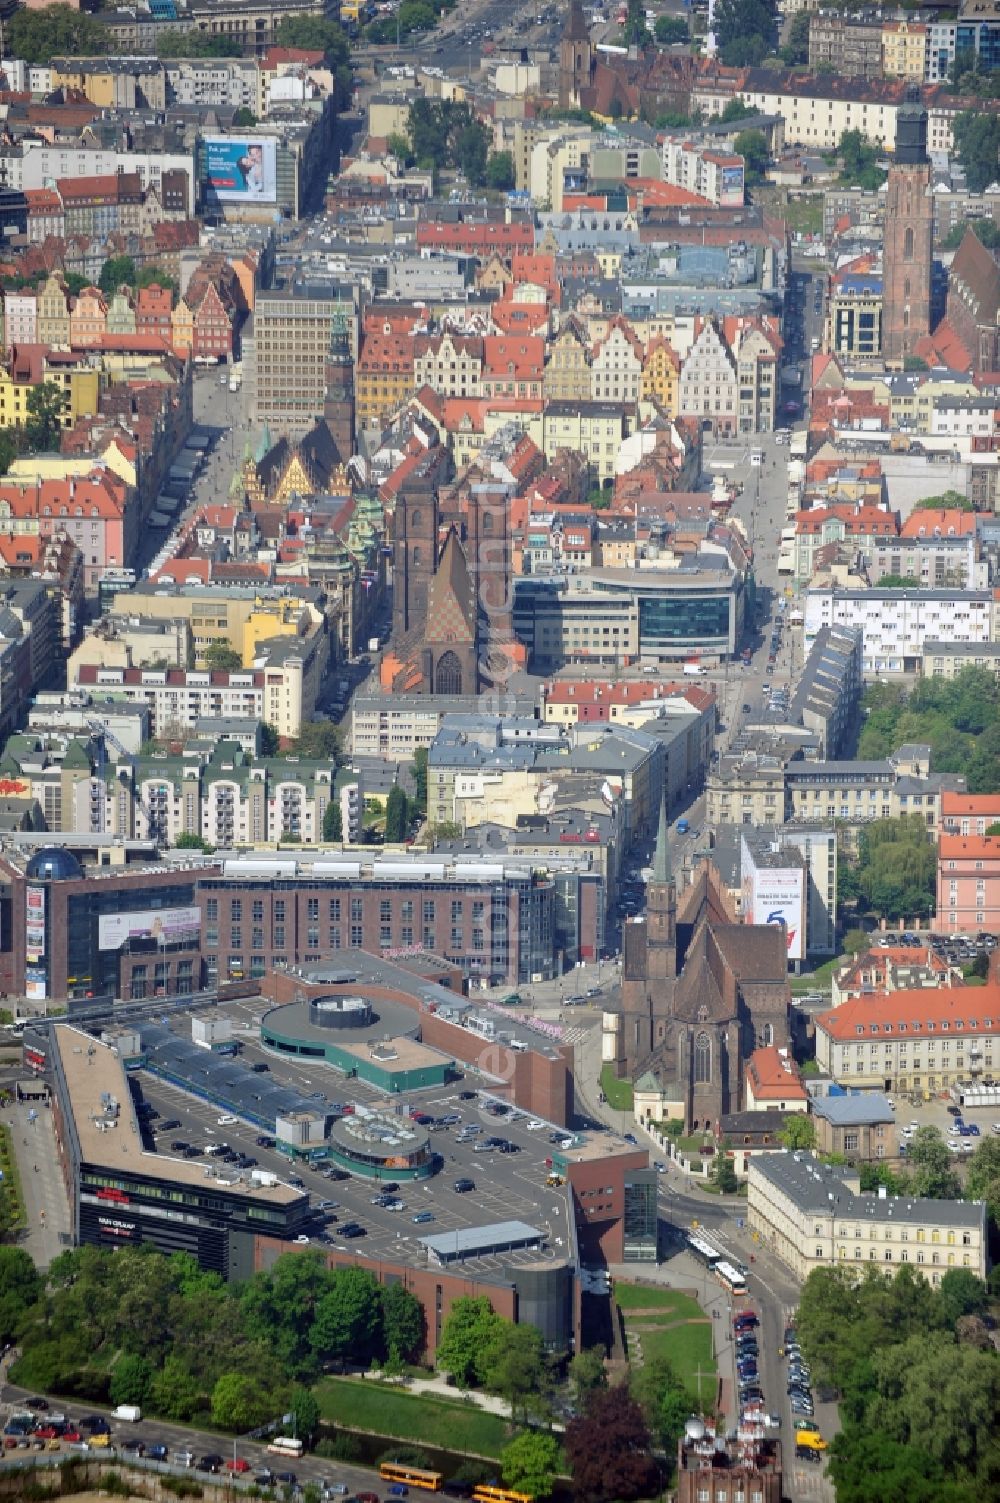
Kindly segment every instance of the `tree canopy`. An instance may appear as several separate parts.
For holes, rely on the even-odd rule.
[[[758,130],[752,129],[740,132],[736,137],[734,143],[734,150],[745,159],[745,180],[748,185],[760,184],[764,179],[770,159],[770,155],[764,134]]]
[[[777,37],[777,20],[774,0],[720,0],[715,9],[715,30],[722,60],[728,67],[757,66],[773,50]]]
[[[17,9],[7,23],[6,54],[34,65],[49,64],[54,56],[97,56],[107,54],[112,44],[111,31],[91,15],[65,4],[57,4],[41,9]]]
[[[436,172],[449,168],[462,172],[472,186],[480,186],[485,182],[489,157],[490,133],[486,126],[477,121],[469,105],[465,102],[419,98],[412,104],[407,117],[407,135],[412,156],[418,167]]]
[[[966,776],[970,793],[1000,792],[1000,686],[992,673],[970,665],[953,678],[923,677],[910,690],[901,685],[878,684],[869,686],[864,697],[865,722],[858,742],[858,756],[867,759],[882,759],[910,742],[929,744],[934,772],[960,772]]]
[[[319,15],[284,16],[276,29],[276,43],[281,46],[321,51],[328,67],[335,69],[350,62],[350,46],[346,34],[340,25]]]
[[[688,22],[681,16],[659,15],[655,21],[653,34],[657,44],[661,46],[668,46],[686,43],[689,39]]]
[[[171,28],[157,38],[157,55],[163,59],[184,58],[220,58],[241,56],[242,48],[237,37],[225,34],[219,34],[193,29]]]
[[[1000,117],[989,112],[967,111],[959,114],[953,122],[952,131],[956,154],[965,171],[969,190],[975,193],[981,193],[1000,177]]]
[[[843,132],[840,139],[838,151],[841,162],[840,180],[842,184],[872,190],[879,188],[887,175],[878,165],[880,153],[866,138],[859,128]]]
[[[838,872],[838,900],[841,905],[855,903],[861,911],[870,911],[894,920],[925,916],[935,911],[937,856],[925,823],[919,814],[895,818],[878,819],[859,831],[857,859],[852,861],[845,857]]]
[[[573,1483],[573,1495],[578,1503],[609,1503],[651,1496],[655,1488],[657,1471],[650,1449],[650,1432],[642,1408],[624,1383],[610,1388],[590,1392],[583,1415],[571,1420],[565,1431],[565,1452]]]

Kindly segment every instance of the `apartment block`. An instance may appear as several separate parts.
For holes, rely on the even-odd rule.
[[[864,639],[864,677],[899,677],[918,672],[923,661],[924,645],[930,639],[963,643],[987,643],[993,639],[993,603],[991,590],[884,590],[877,588],[865,591],[834,588],[809,589],[806,595],[804,632],[806,644],[810,645],[823,625],[861,628]]]
[[[810,1153],[768,1153],[753,1156],[748,1167],[748,1224],[752,1233],[802,1280],[817,1267],[846,1267],[860,1274],[869,1266],[891,1275],[906,1263],[935,1285],[949,1269],[964,1268],[983,1280],[989,1267],[986,1208],[983,1202],[927,1200],[860,1192],[860,1178],[852,1171],[824,1163]]]
[[[334,334],[344,326],[349,331],[353,353],[357,354],[357,330],[352,297],[331,281],[301,279],[285,288],[257,292],[254,314],[254,421],[295,438],[303,437],[323,414],[328,385],[328,366]]]

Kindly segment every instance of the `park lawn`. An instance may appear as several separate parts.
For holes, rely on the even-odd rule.
[[[644,1365],[662,1358],[669,1361],[672,1367],[690,1390],[697,1391],[699,1367],[701,1374],[701,1395],[707,1401],[711,1398],[717,1368],[712,1352],[712,1324],[703,1318],[703,1324],[680,1324],[669,1327],[658,1327],[639,1321],[629,1325],[630,1337],[639,1334],[641,1338]]]
[[[781,207],[780,212],[787,222],[790,230],[817,235],[823,232],[823,198],[821,193],[808,198],[789,198],[785,205]]]
[[[510,1438],[509,1427],[504,1419],[481,1409],[472,1402],[409,1394],[379,1383],[327,1378],[317,1386],[315,1393],[323,1419],[345,1428],[354,1428],[453,1451],[464,1451],[492,1458],[497,1457]]]
[[[631,1111],[633,1107],[633,1090],[631,1082],[617,1078],[611,1065],[605,1064],[602,1069],[600,1080],[601,1087],[607,1098],[608,1103],[615,1111]]]
[[[840,956],[826,962],[808,974],[790,977],[790,990],[796,995],[813,991],[829,991],[833,976],[837,969],[852,959],[850,956]]]
[[[676,1320],[704,1320],[704,1314],[697,1302],[681,1292],[666,1288],[656,1288],[643,1285],[623,1283],[616,1280],[614,1287],[614,1299],[623,1311],[640,1309],[666,1313]]]

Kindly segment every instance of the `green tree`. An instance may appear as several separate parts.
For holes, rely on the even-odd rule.
[[[334,796],[328,804],[324,813],[322,832],[322,837],[325,842],[335,843],[343,840],[343,824],[341,807],[338,799]]]
[[[136,270],[134,259],[127,255],[117,255],[108,258],[103,262],[98,284],[101,291],[110,296],[121,286],[135,286]]]
[[[646,10],[644,0],[628,0],[625,23],[622,34],[623,44],[628,47],[635,46],[641,51],[647,48],[652,40],[646,21]]]
[[[607,1374],[604,1348],[597,1346],[592,1346],[577,1353],[570,1361],[568,1373],[577,1407],[583,1407],[590,1392],[607,1386]]]
[[[720,118],[723,123],[729,123],[753,116],[758,113],[741,95],[736,95],[728,101],[723,110]]]
[[[715,10],[716,34],[723,63],[734,67],[759,65],[773,49],[777,34],[776,12],[773,0],[719,0]]]
[[[500,1327],[506,1322],[494,1312],[486,1296],[460,1296],[453,1303],[443,1327],[436,1351],[436,1364],[439,1369],[449,1374],[460,1388],[470,1388],[478,1380],[480,1356],[491,1344]]]
[[[126,1354],[119,1358],[112,1373],[110,1387],[110,1396],[112,1404],[146,1404],[150,1393],[153,1377],[153,1369],[150,1363],[145,1357],[135,1354]]]
[[[153,264],[146,264],[137,271],[134,284],[137,290],[155,284],[176,295],[178,288],[176,279],[170,275],[160,266]]]
[[[805,65],[808,61],[810,18],[808,11],[800,11],[792,17],[788,33],[788,39],[784,45],[779,48],[779,55],[786,66],[792,67]]]
[[[204,651],[203,658],[206,667],[211,670],[234,672],[239,670],[243,667],[241,655],[226,643],[221,641],[212,641]]]
[[[596,1390],[590,1395],[583,1415],[570,1421],[565,1431],[565,1454],[572,1478],[573,1494],[576,1503],[609,1503],[614,1500],[628,1501],[651,1496],[655,1488],[656,1468],[651,1454],[649,1431],[641,1408],[630,1394],[626,1384],[603,1390]]]
[[[879,153],[867,140],[860,130],[854,129],[842,133],[838,149],[841,165],[841,184],[874,190],[880,187],[886,175],[877,164]]]
[[[551,1494],[560,1470],[560,1450],[558,1442],[552,1434],[528,1430],[518,1435],[504,1447],[500,1455],[501,1470],[504,1484],[508,1489],[524,1493],[537,1500],[546,1498]]]
[[[770,155],[764,134],[758,130],[746,130],[737,135],[734,142],[734,151],[745,159],[745,180],[750,185],[762,183],[770,160]]]
[[[632,1372],[630,1383],[632,1394],[641,1406],[647,1423],[657,1445],[671,1458],[676,1454],[676,1446],[689,1416],[702,1410],[702,1401],[688,1391],[668,1358],[657,1357]]]
[[[920,580],[913,576],[907,576],[899,574],[885,574],[876,581],[880,589],[917,589],[921,587]]]
[[[486,185],[492,189],[499,191],[507,191],[513,189],[515,185],[515,172],[512,152],[506,151],[493,152],[489,155],[486,168]]]
[[[64,4],[56,4],[41,10],[16,10],[7,24],[6,54],[34,65],[49,64],[54,57],[81,57],[102,55],[108,52],[111,41],[111,32],[90,15]]]
[[[251,1340],[270,1350],[275,1360],[296,1378],[306,1380],[313,1378],[318,1370],[315,1323],[321,1302],[331,1287],[334,1274],[327,1269],[318,1253],[307,1253],[280,1256],[268,1272],[255,1275],[241,1290],[240,1301],[246,1333]]]
[[[918,1128],[907,1149],[907,1163],[911,1172],[912,1194],[923,1198],[946,1199],[959,1199],[961,1195],[961,1184],[952,1167],[951,1154],[938,1129],[929,1125]]]
[[[171,1421],[182,1424],[188,1422],[203,1405],[203,1397],[198,1383],[186,1366],[172,1355],[166,1358],[162,1366],[153,1378],[149,1396],[149,1407],[156,1413]]]
[[[791,1113],[786,1118],[785,1127],[778,1135],[781,1142],[789,1149],[794,1151],[807,1150],[815,1147],[815,1123],[812,1117],[804,1113]]]
[[[478,1358],[477,1373],[484,1387],[506,1399],[511,1407],[511,1417],[516,1421],[519,1412],[524,1415],[529,1399],[541,1396],[546,1380],[544,1349],[541,1334],[535,1326],[525,1323],[513,1324],[506,1322],[498,1328]]]
[[[689,40],[687,21],[682,17],[663,15],[656,18],[654,26],[654,39],[661,46],[668,46],[685,43]]]
[[[966,1194],[969,1199],[985,1201],[994,1228],[1000,1227],[1000,1138],[987,1138],[981,1140],[969,1160],[966,1177]]]
[[[425,817],[427,812],[428,770],[428,749],[424,747],[416,747],[414,754],[412,770],[415,789],[414,802],[416,811]]]
[[[330,761],[335,766],[339,764],[341,752],[341,739],[339,729],[329,721],[311,721],[302,723],[299,735],[289,749],[289,753],[303,759]]]
[[[322,52],[328,66],[335,69],[350,62],[350,45],[347,37],[341,26],[318,15],[314,16],[285,16],[278,25],[275,39],[278,45]]]
[[[485,183],[490,139],[488,128],[478,122],[472,121],[461,128],[455,140],[454,149],[455,163],[472,186],[480,186]]]
[[[273,1396],[259,1376],[235,1372],[221,1375],[212,1389],[211,1404],[212,1423],[220,1428],[235,1432],[245,1432],[256,1427],[269,1417],[273,1406]]]
[[[425,1322],[423,1308],[419,1300],[400,1283],[381,1287],[382,1332],[385,1350],[389,1357],[404,1361],[414,1360],[423,1350],[426,1339]]]
[[[240,129],[252,128],[257,125],[258,121],[257,116],[250,109],[245,106],[241,106],[235,113],[233,119],[233,127]]]
[[[288,1401],[288,1409],[294,1416],[294,1434],[308,1443],[318,1434],[321,1415],[319,1404],[310,1389],[300,1385],[293,1390]]]
[[[278,755],[280,750],[280,739],[277,729],[271,724],[267,722],[261,722],[261,755],[267,757],[274,757]]]
[[[211,853],[215,848],[201,836],[191,832],[185,832],[178,836],[174,843],[175,849],[189,849],[196,850],[206,853]]]
[[[357,1266],[338,1269],[333,1273],[331,1286],[317,1304],[311,1335],[313,1349],[321,1362],[367,1363],[380,1348],[381,1328],[381,1302],[378,1282],[370,1272]]]
[[[394,784],[387,798],[385,822],[385,842],[400,842],[405,839],[407,831],[407,796],[399,784]]]
[[[1000,248],[1000,227],[991,217],[982,219],[962,219],[955,224],[941,242],[942,249],[957,250],[967,232],[972,231],[988,249]]]
[[[949,1268],[942,1277],[939,1290],[943,1321],[954,1327],[963,1316],[982,1316],[988,1311],[989,1297],[985,1283],[968,1269]]]
[[[722,1147],[715,1155],[711,1169],[711,1178],[722,1194],[736,1194],[739,1188],[738,1179],[732,1158]]]
[[[63,273],[63,279],[67,292],[71,298],[76,298],[90,283],[89,279],[77,272],[70,271]]]
[[[1000,116],[987,112],[969,111],[960,113],[953,122],[952,131],[957,157],[965,171],[969,189],[975,193],[981,193],[998,178],[998,163],[1000,159]]]
[[[391,132],[387,138],[386,143],[387,152],[394,157],[405,166],[412,165],[414,158],[409,139],[405,134],[398,132]]]
[[[241,53],[240,41],[234,36],[193,30],[188,31],[179,29],[169,29],[157,38],[157,55],[162,59],[185,58],[210,58],[239,57]]]
[[[58,450],[62,426],[62,417],[64,410],[64,395],[59,385],[49,379],[29,389],[27,400],[27,420],[25,426],[25,436],[27,447],[33,452]]]
[[[0,1340],[5,1344],[12,1343],[21,1333],[28,1313],[40,1298],[44,1285],[29,1254],[21,1248],[0,1245]]]

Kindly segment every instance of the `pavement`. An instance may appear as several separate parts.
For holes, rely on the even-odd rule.
[[[71,1245],[69,1204],[60,1169],[51,1109],[17,1102],[5,1110],[4,1119],[10,1126],[12,1144],[21,1180],[27,1223],[19,1242],[39,1268],[46,1269],[57,1255]]]

